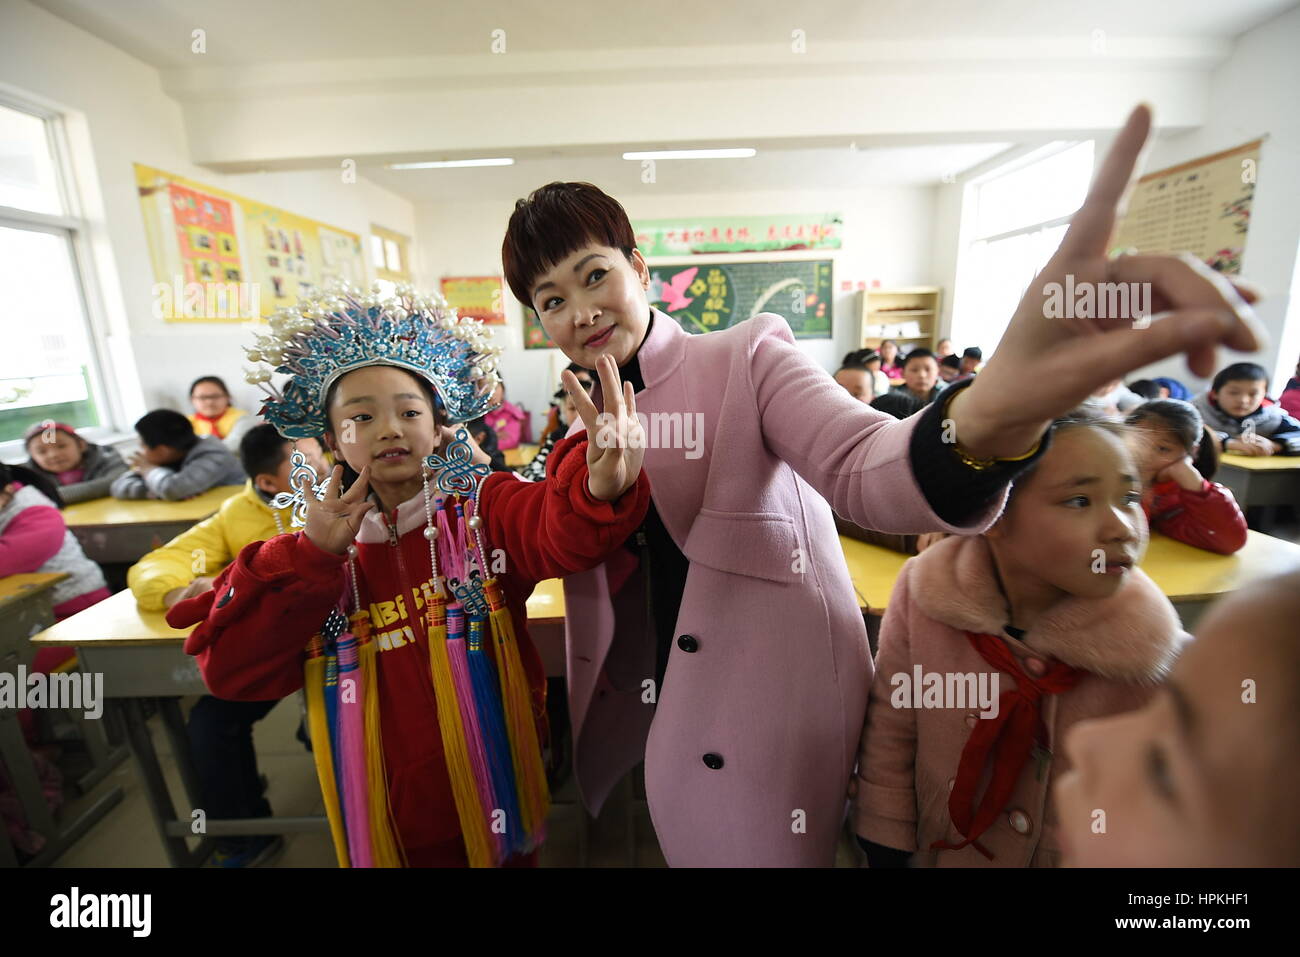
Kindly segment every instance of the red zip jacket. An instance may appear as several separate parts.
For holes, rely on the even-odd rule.
[[[1151,528],[1184,543],[1221,554],[1232,554],[1243,547],[1247,538],[1247,523],[1230,490],[1221,485],[1203,479],[1200,492],[1185,490],[1172,480],[1155,484],[1142,503]]]
[[[439,731],[423,621],[423,583],[433,584],[422,493],[396,507],[395,515],[367,514],[357,536],[361,602],[369,607],[377,643],[381,724],[391,806],[400,841],[412,866],[465,866],[466,860]],[[264,701],[283,697],[303,687],[304,647],[345,593],[346,557],[322,551],[300,533],[246,546],[215,582],[212,591],[174,605],[166,618],[176,628],[201,623],[185,643],[186,653],[197,656],[206,685],[217,698]],[[598,502],[587,493],[586,434],[564,440],[553,450],[546,482],[530,483],[500,472],[487,477],[480,490],[480,508],[490,565],[505,562],[497,576],[512,614],[540,725],[544,722],[545,677],[541,660],[526,631],[526,601],[537,582],[593,568],[622,546],[644,519],[650,497],[646,474],[615,503]],[[458,528],[454,511],[447,512],[453,532]]]

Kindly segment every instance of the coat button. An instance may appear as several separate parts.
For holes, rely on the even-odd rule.
[[[972,713],[968,713],[965,719],[966,726],[971,729],[975,728],[979,720],[976,714]]]
[[[1025,669],[1031,674],[1037,677],[1046,673],[1046,665],[1042,660],[1036,657],[1030,656],[1025,659]]]
[[[1018,809],[1014,809],[1009,813],[1008,818],[1011,827],[1018,833],[1024,835],[1029,834],[1032,829],[1032,822],[1028,815],[1022,810]]]
[[[682,650],[689,653],[693,653],[698,651],[699,644],[696,638],[690,635],[683,635],[678,637],[677,644]]]
[[[712,770],[717,770],[722,768],[724,764],[723,758],[719,755],[715,753],[706,753],[702,759],[705,765]]]

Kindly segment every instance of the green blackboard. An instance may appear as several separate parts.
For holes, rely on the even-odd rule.
[[[831,338],[832,260],[805,260],[720,263],[691,263],[667,266],[650,266],[651,285],[648,297],[653,304],[676,319],[689,333],[701,334],[738,324],[761,312],[775,313],[787,319],[796,338]]]

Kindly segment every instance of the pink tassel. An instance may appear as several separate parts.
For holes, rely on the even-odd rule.
[[[368,810],[368,787],[365,748],[364,709],[364,691],[358,659],[358,640],[349,631],[338,640],[338,693],[339,753],[342,764],[343,801],[350,859],[353,867],[373,867]]]

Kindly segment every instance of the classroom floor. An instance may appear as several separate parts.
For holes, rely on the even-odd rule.
[[[153,824],[134,760],[129,757],[90,793],[71,802],[65,815],[92,801],[114,786],[123,789],[124,799],[55,862],[54,867],[168,867],[167,859]],[[268,778],[267,797],[277,815],[294,816],[324,814],[312,758],[295,736],[300,716],[297,696],[290,696],[253,727],[260,771]],[[587,867],[665,867],[644,802],[644,787],[637,774],[615,790],[599,819],[587,820],[586,847]],[[556,793],[540,861],[543,867],[578,867],[581,861],[581,808],[571,775]],[[270,867],[335,867],[337,862],[327,833],[286,834],[286,850]],[[153,740],[179,813],[183,791],[168,742],[156,715],[149,722]],[[836,860],[839,866],[857,867],[855,852],[843,841]]]

